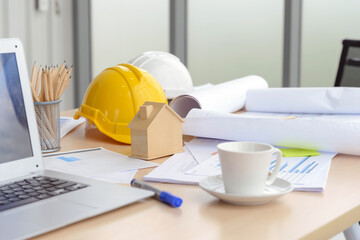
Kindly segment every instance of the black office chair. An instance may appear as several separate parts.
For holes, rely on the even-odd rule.
[[[335,87],[337,86],[360,87],[360,40],[350,40],[346,39],[342,41],[343,47],[339,65],[335,83]]]

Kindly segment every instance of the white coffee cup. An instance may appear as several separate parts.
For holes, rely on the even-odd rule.
[[[251,142],[226,142],[217,145],[221,166],[225,190],[225,192],[231,194],[249,196],[262,195],[264,194],[265,186],[273,183],[277,176],[279,171],[282,159],[282,154],[280,150],[268,144]],[[270,164],[273,159],[273,155],[275,152],[277,156],[275,166],[273,172],[269,175]]]

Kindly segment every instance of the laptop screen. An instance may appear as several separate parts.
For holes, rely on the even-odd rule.
[[[3,163],[34,156],[33,155],[28,125],[21,86],[17,62],[15,53],[2,53],[0,56],[0,163]]]

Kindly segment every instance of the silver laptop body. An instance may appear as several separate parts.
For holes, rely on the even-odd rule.
[[[6,184],[31,178],[35,176],[45,176],[79,183],[88,186],[83,188],[6,210],[0,211],[0,239],[20,239],[29,238],[70,224],[120,207],[153,195],[153,193],[148,191],[113,184],[109,184],[75,176],[43,169],[42,157],[38,132],[24,53],[21,41],[17,39],[0,39],[0,141],[0,188]]]

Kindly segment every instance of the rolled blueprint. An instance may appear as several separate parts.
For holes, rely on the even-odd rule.
[[[216,85],[200,90],[192,92],[186,95],[182,95],[175,98],[171,101],[170,106],[182,117],[186,117],[187,114],[191,109],[195,108],[228,113],[237,111],[243,108],[245,105],[246,96],[249,89],[261,89],[268,88],[267,82],[262,78],[258,76],[252,75],[230,81]]]
[[[183,134],[202,137],[229,140],[262,142],[279,146],[318,150],[320,151],[360,155],[360,150],[359,146],[360,140],[360,115],[354,115],[294,114],[277,114],[255,113],[229,114],[193,109],[189,113],[183,125]]]
[[[342,87],[335,87],[331,88],[280,88],[258,89],[252,89],[247,92],[246,109],[248,111],[265,112],[309,113],[342,114],[360,114],[360,88]]]

